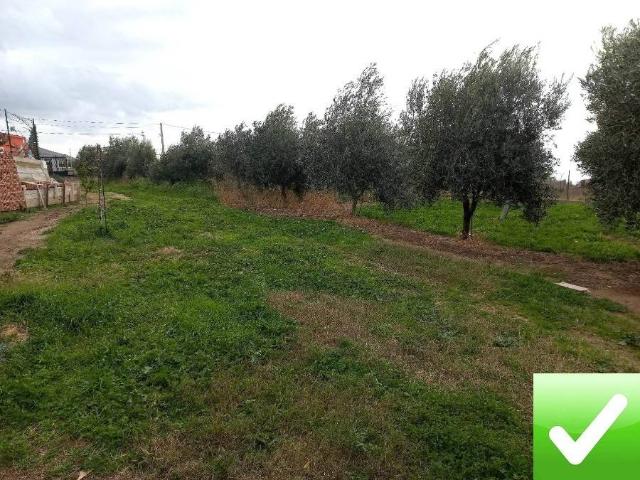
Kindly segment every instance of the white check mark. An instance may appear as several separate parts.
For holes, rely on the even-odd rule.
[[[549,436],[552,441],[571,465],[578,465],[583,462],[586,457],[597,444],[625,409],[628,403],[627,398],[621,394],[616,394],[609,401],[578,439],[574,441],[562,426],[554,426],[549,432]]]

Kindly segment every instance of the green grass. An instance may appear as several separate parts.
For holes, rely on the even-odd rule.
[[[25,212],[15,211],[13,212],[0,212],[0,225],[8,223],[25,218],[28,214]]]
[[[511,211],[505,221],[499,222],[501,209],[492,204],[481,203],[475,214],[473,224],[473,234],[500,245],[540,251],[574,255],[596,261],[620,261],[640,259],[640,237],[629,233],[620,228],[609,232],[601,225],[592,209],[587,205],[580,203],[565,203],[561,202],[550,207],[546,216],[537,226],[524,220],[520,210]],[[371,218],[393,222],[415,229],[450,236],[458,235],[462,227],[462,207],[460,202],[442,199],[430,206],[386,211],[380,205],[369,205],[359,208],[359,214]]]
[[[108,214],[110,234],[100,235],[94,210],[87,209],[64,220],[48,237],[46,248],[31,251],[19,262],[20,277],[4,279],[0,293],[0,327],[17,324],[29,334],[25,343],[0,338],[0,476],[10,468],[67,477],[82,469],[100,477],[126,469],[156,478],[316,477],[373,478],[530,478],[530,386],[532,370],[553,368],[554,354],[561,355],[568,370],[621,371],[639,367],[640,355],[636,346],[617,344],[638,332],[640,320],[617,305],[560,288],[539,277],[450,259],[386,244],[332,222],[275,218],[225,208],[202,186],[161,187],[139,184],[113,186],[132,200],[112,202]],[[295,291],[299,303],[276,305],[269,297]],[[612,347],[604,350],[587,339],[596,338]],[[329,316],[344,315],[331,324]]]

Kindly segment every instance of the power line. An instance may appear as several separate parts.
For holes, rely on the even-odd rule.
[[[194,126],[190,127],[175,125],[164,123],[162,124],[165,126],[182,129],[183,130],[191,130],[193,127]],[[203,128],[203,132],[215,135],[219,135],[221,133],[220,132],[205,130]]]
[[[98,136],[102,135],[117,136],[123,136],[136,135],[136,132],[129,132],[125,133],[121,132],[40,132],[39,130],[38,135],[81,135]],[[142,132],[137,134],[142,136]]]
[[[73,119],[64,119],[41,117],[32,118],[23,116],[16,113],[7,111],[8,116],[11,116],[12,124],[11,130],[30,133],[33,123],[36,122],[40,126],[54,127],[56,129],[61,129],[61,131],[38,131],[38,135],[75,136],[113,136],[144,135],[144,132],[135,132],[130,130],[141,130],[144,127],[158,126],[158,123],[144,123],[140,122],[97,120]],[[180,129],[184,131],[192,130],[193,126],[191,127],[161,122],[163,126]],[[219,136],[220,132],[202,129],[204,133]],[[86,129],[100,129],[119,130],[121,131],[85,131]],[[120,130],[129,130],[126,133]],[[83,131],[73,131],[79,129]]]
[[[119,122],[111,121],[89,120],[68,120],[56,119],[44,118],[35,118],[40,122],[53,122],[57,124],[61,123],[64,124],[68,123],[73,124],[81,123],[96,124],[105,125],[103,124],[124,125],[131,125],[135,126],[150,125],[137,122]]]
[[[52,123],[48,123],[38,122],[38,125],[42,125],[47,126],[61,128],[66,128],[70,129],[75,128],[110,128],[133,129],[137,129],[142,127],[151,126],[155,126],[156,123],[133,125],[104,124],[94,124],[73,126],[63,125]]]

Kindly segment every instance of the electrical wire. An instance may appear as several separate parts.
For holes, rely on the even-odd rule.
[[[140,130],[144,127],[158,126],[160,122],[154,123],[131,122],[125,121],[90,120],[78,119],[62,119],[42,117],[32,118],[26,117],[13,112],[7,111],[7,116],[11,118],[10,125],[10,130],[23,133],[30,134],[34,122],[37,127],[43,126],[61,129],[61,131],[38,131],[38,135],[100,136],[104,135],[113,136],[144,135],[144,132],[137,133],[130,130]],[[161,122],[164,127],[176,128],[185,131],[190,131],[194,127],[190,127]],[[94,129],[127,130],[126,132],[116,131],[85,131],[83,130]],[[202,129],[204,133],[219,136],[220,132]],[[74,131],[76,129],[84,131]]]

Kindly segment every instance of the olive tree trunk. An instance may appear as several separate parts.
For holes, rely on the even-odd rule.
[[[463,197],[463,227],[461,235],[461,239],[468,239],[471,235],[472,225],[472,221],[478,202],[477,198],[473,197],[471,200],[467,197]]]

